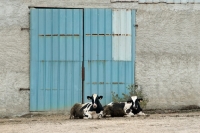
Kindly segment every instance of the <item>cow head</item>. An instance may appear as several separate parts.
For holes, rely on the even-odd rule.
[[[135,110],[141,109],[140,108],[140,101],[144,100],[141,98],[137,98],[137,96],[133,96],[130,98],[131,99],[126,102],[128,103],[132,103],[131,108]]]
[[[87,99],[92,101],[92,106],[94,109],[97,108],[98,105],[100,105],[100,101],[98,100],[100,100],[104,97],[103,96],[99,96],[96,94],[91,95],[93,96],[87,96]]]

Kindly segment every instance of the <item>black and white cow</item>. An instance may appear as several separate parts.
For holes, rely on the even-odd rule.
[[[104,97],[103,96],[99,96],[96,94],[91,95],[93,96],[87,96],[87,99],[92,101],[84,104],[77,103],[71,108],[70,113],[70,119],[75,118],[81,118],[88,119],[97,118],[101,118],[103,115],[103,108],[99,100],[100,100]]]
[[[140,106],[140,101],[142,101],[142,99],[138,98],[136,97],[138,96],[132,96],[129,101],[128,99],[127,102],[112,102],[105,106],[104,107],[104,116],[110,115],[112,117],[120,117],[127,116],[131,117],[129,116],[134,116],[136,114],[141,115],[145,115],[142,111],[141,107]]]

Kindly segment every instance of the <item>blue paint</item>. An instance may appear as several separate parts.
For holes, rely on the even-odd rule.
[[[43,111],[58,110],[62,110],[66,108],[70,108],[75,102],[82,102],[82,81],[81,76],[82,60],[83,38],[83,30],[82,26],[83,20],[83,13],[82,9],[31,9],[31,30],[30,34],[31,38],[31,57],[30,76],[31,74],[30,83],[30,111]]]
[[[71,108],[73,104],[79,102],[79,103],[89,101],[85,98],[93,93],[104,96],[101,102],[104,105],[112,101],[111,92],[113,91],[120,95],[123,93],[128,93],[126,87],[134,83],[135,43],[135,10],[131,11],[131,26],[131,38],[132,57],[130,61],[113,60],[112,55],[113,31],[112,26],[114,22],[112,21],[113,10],[111,9],[31,9],[31,15],[30,20],[31,24],[30,29],[30,34],[31,38],[30,43],[30,100],[30,111],[45,111],[62,110]],[[82,86],[82,63],[84,64],[85,70],[85,79]],[[83,94],[83,101],[82,102],[82,96]]]
[[[85,9],[84,12],[84,64],[85,70],[84,93],[84,102],[87,102],[86,96],[96,92],[99,95],[103,95],[104,97],[101,102],[104,105],[112,101],[111,93],[112,91],[120,95],[120,97],[122,93],[128,93],[127,89],[128,85],[134,84],[134,74],[135,52],[135,26],[134,28],[135,20],[135,11],[132,11],[132,37],[131,41],[132,47],[132,56],[131,61],[114,61],[112,58],[112,22],[113,24],[112,17],[112,9]]]

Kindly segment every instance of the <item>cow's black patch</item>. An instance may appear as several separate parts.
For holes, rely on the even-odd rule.
[[[101,104],[97,105],[98,107],[97,108],[93,108],[93,106],[90,107],[89,111],[96,111],[96,113],[101,113],[99,112],[103,111],[103,108]]]
[[[113,103],[112,106],[108,106],[108,109],[109,107],[111,117],[123,117],[125,114],[124,109],[125,103]]]
[[[131,112],[131,109],[127,109],[126,112],[127,114]]]
[[[113,108],[119,108],[123,109],[125,105],[125,103],[113,103]]]
[[[103,108],[100,102],[100,99],[104,98],[102,97],[104,96],[98,96],[97,94],[95,100],[93,96],[88,96],[89,99],[92,100],[92,105],[95,104],[98,106],[95,108],[92,106],[90,107],[89,111],[96,111],[96,113],[101,113],[99,112],[103,111]]]
[[[135,114],[140,113],[138,112],[142,111],[142,108],[140,106],[140,101],[143,99],[136,99],[135,103],[135,107],[131,106],[132,113]]]

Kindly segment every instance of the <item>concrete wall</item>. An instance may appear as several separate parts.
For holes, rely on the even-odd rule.
[[[198,58],[200,53],[199,51],[200,35],[200,5],[178,4],[151,4],[123,3],[115,3],[111,4],[109,0],[27,0],[1,0],[0,5],[0,71],[0,116],[14,116],[29,113],[29,91],[19,91],[19,88],[29,88],[29,30],[21,30],[21,28],[29,28],[29,10],[28,6],[49,7],[82,8],[126,8],[137,9],[136,21],[138,25],[136,32],[136,82],[142,86],[144,92],[150,100],[147,107],[150,108],[179,108],[183,106],[194,105],[200,105],[198,102],[200,100],[199,93],[200,95],[199,83],[200,63]]]
[[[137,18],[137,25],[138,23],[136,42],[136,82],[143,87],[145,93],[150,101],[148,104],[148,108],[176,109],[191,105],[195,105],[200,106],[200,57],[200,5],[178,4],[177,5],[173,4],[141,4],[139,6],[136,18]]]

